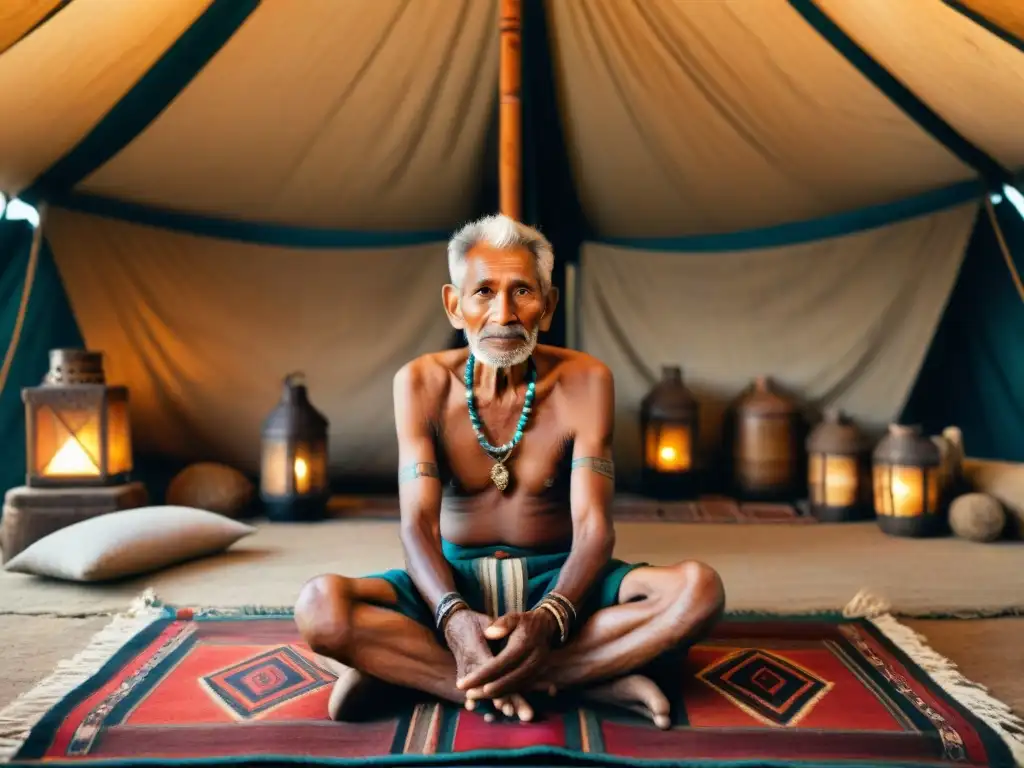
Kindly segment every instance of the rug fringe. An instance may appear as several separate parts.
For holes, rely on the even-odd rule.
[[[976,619],[1024,616],[1024,605],[986,608],[956,609],[938,610],[934,609],[918,610],[911,608],[895,608],[889,599],[884,596],[863,588],[842,609],[842,616],[849,619],[866,618],[887,615],[919,619]]]
[[[947,693],[993,729],[1007,745],[1018,766],[1024,766],[1024,720],[1015,714],[1009,706],[994,697],[986,687],[965,677],[955,663],[932,648],[925,637],[887,613],[866,618],[883,634],[936,682]]]
[[[846,618],[870,618],[890,613],[891,609],[891,602],[886,598],[863,588],[852,598],[842,610],[842,615]]]
[[[109,624],[93,636],[86,648],[71,658],[60,662],[49,676],[0,711],[0,763],[11,762],[37,722],[66,696],[100,670],[105,663],[133,637],[163,614],[162,606],[152,589],[148,589],[133,600],[126,611],[115,616]]]

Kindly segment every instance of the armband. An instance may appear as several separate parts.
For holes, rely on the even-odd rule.
[[[611,459],[607,459],[598,457],[583,457],[572,460],[571,467],[574,470],[578,468],[587,468],[610,479],[614,480],[614,463]]]
[[[400,469],[398,473],[398,480],[399,484],[407,482],[420,477],[428,477],[439,478],[439,472],[436,464],[428,462],[417,462],[405,466]]]

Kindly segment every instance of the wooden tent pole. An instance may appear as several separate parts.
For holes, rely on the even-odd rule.
[[[522,154],[521,71],[521,0],[501,0],[499,30],[500,35],[499,108],[499,202],[500,212],[518,221],[522,218],[521,183]]]

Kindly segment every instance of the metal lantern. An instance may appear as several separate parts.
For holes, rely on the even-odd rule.
[[[698,434],[698,403],[683,383],[681,368],[677,366],[662,366],[661,379],[642,400],[640,420],[644,449],[643,472],[645,491],[657,496],[688,496],[693,492],[696,463],[696,449]]]
[[[887,434],[879,443],[873,452],[873,474],[874,506],[880,528],[887,533],[899,536],[924,536],[933,535],[944,530],[945,520],[943,515],[941,454],[934,442],[922,435],[919,426],[891,424]]]
[[[26,415],[26,485],[39,488],[112,486],[128,483],[133,466],[127,387],[107,386],[101,352],[73,349],[54,349],[49,354],[49,370],[40,386],[24,388],[22,394]]]
[[[870,486],[870,464],[866,441],[859,429],[838,409],[830,409],[825,412],[823,421],[809,435],[806,444],[808,455],[808,493],[811,513],[820,520],[828,522],[840,522],[858,520],[871,517],[871,510],[866,491]]]
[[[769,376],[759,376],[754,380],[752,389],[739,400],[736,407],[733,441],[734,485],[738,497],[764,501],[793,497],[797,493],[799,448],[798,423],[799,414],[794,403],[774,390]]]
[[[328,459],[327,442],[328,421],[309,401],[303,373],[292,373],[285,377],[280,401],[263,424],[262,439],[260,493],[268,519],[281,522],[299,522],[319,520],[325,516],[329,493],[327,463]]]

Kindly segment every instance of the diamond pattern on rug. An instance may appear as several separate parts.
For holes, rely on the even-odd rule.
[[[794,726],[807,715],[832,687],[832,683],[824,680],[808,670],[776,654],[761,649],[745,649],[733,653],[701,670],[698,677],[736,706],[762,722],[777,726]]]
[[[215,700],[226,705],[234,714],[243,719],[251,719],[280,705],[318,690],[331,682],[333,678],[287,645],[260,654],[201,679],[203,686]]]

